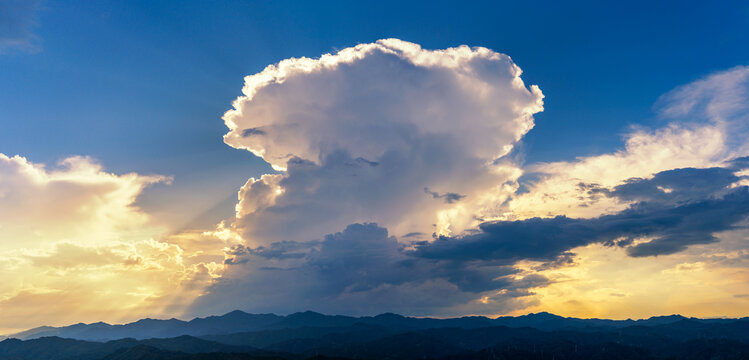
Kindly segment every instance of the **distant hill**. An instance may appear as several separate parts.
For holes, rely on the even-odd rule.
[[[193,354],[174,351],[169,351],[146,345],[138,345],[133,347],[120,349],[100,359],[103,360],[287,360],[288,358],[277,356],[261,356],[243,353],[223,353],[219,352],[203,353],[197,353]]]
[[[332,316],[309,311],[283,316],[272,314],[251,314],[240,311],[234,311],[220,316],[213,316],[185,321],[174,319],[163,320],[153,319],[144,319],[131,323],[119,325],[112,325],[101,322],[89,324],[82,323],[61,327],[45,326],[6,336],[23,340],[54,336],[73,339],[95,341],[106,341],[126,338],[141,339],[175,337],[185,335],[200,337],[205,336],[288,329],[349,327],[356,325],[369,325],[392,331],[402,331],[438,328],[462,328],[467,329],[503,326],[513,328],[528,327],[547,331],[568,330],[593,332],[608,331],[633,326],[642,326],[649,327],[670,324],[686,320],[698,323],[723,323],[735,321],[737,319],[688,319],[680,315],[663,316],[640,320],[616,320],[567,318],[548,313],[537,313],[514,317],[499,317],[494,319],[479,316],[444,319],[406,317],[390,313],[370,317]]]
[[[16,339],[7,339],[0,342],[0,359],[5,360],[15,359],[34,360],[85,360],[116,359],[121,358],[134,359],[167,358],[184,359],[202,358],[198,357],[185,356],[191,354],[243,354],[236,359],[289,359],[289,355],[278,354],[246,346],[236,346],[218,343],[188,336],[181,336],[177,338],[137,340],[130,338],[101,342],[96,342],[61,338],[57,337],[46,337],[23,341]],[[221,355],[220,359],[229,358],[235,358]],[[163,357],[152,357],[158,355]]]
[[[86,324],[81,323],[62,327],[53,327],[45,326],[6,336],[25,340],[53,336],[83,340],[103,341],[126,338],[141,339],[174,337],[184,335],[196,336],[200,335],[229,333],[264,329],[270,325],[278,322],[285,317],[269,314],[250,314],[239,311],[234,311],[221,316],[212,316],[204,318],[197,318],[190,321],[184,321],[176,319],[161,320],[147,318],[131,323],[119,325],[112,325],[101,322]]]

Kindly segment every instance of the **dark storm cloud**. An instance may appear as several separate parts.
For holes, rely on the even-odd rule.
[[[320,240],[308,242],[282,241],[252,248],[238,247],[227,250],[227,263],[235,281],[224,280],[215,284],[209,293],[231,295],[201,299],[195,306],[222,306],[217,301],[231,301],[234,297],[257,311],[294,311],[301,307],[326,312],[336,312],[343,307],[352,313],[368,313],[382,311],[403,311],[414,314],[432,314],[448,311],[456,304],[470,304],[470,311],[503,311],[527,305],[534,288],[548,286],[552,281],[543,276],[522,271],[514,266],[520,260],[542,261],[533,271],[574,265],[573,248],[594,243],[625,248],[629,256],[638,257],[669,254],[684,250],[687,246],[718,241],[713,234],[732,229],[749,215],[749,187],[732,185],[739,179],[732,170],[725,168],[696,169],[688,168],[661,172],[648,179],[632,179],[615,188],[605,188],[595,184],[580,184],[584,191],[634,202],[629,208],[618,213],[590,219],[559,217],[482,223],[476,230],[458,237],[438,237],[430,242],[407,242],[419,238],[424,234],[410,234],[399,241],[376,223],[356,223],[346,226],[343,231],[323,236]],[[347,157],[343,162],[357,165],[341,167],[347,171],[363,172],[371,166]],[[301,162],[294,167],[311,166]],[[300,171],[292,166],[289,171]]]
[[[713,234],[731,229],[749,215],[749,188],[742,186],[730,188],[739,178],[731,170],[723,168],[695,169],[688,168],[665,171],[657,174],[652,179],[632,179],[608,192],[608,196],[614,196],[627,201],[638,201],[628,209],[619,213],[591,219],[577,219],[560,216],[553,218],[535,218],[518,221],[488,222],[480,225],[478,233],[458,238],[440,237],[433,242],[420,244],[414,252],[414,256],[432,259],[449,259],[454,261],[491,260],[509,264],[522,259],[554,261],[571,249],[593,243],[627,247],[627,253],[634,257],[650,256],[670,254],[684,250],[690,245],[711,243],[717,241]],[[632,246],[635,239],[652,239]]]
[[[224,263],[228,265],[232,265],[241,264],[247,262],[249,259],[247,255],[249,255],[251,249],[249,249],[243,245],[235,245],[229,249],[225,250],[225,255],[226,259],[225,259]]]
[[[33,0],[0,0],[0,52],[12,48],[16,48],[28,51],[32,51],[37,49],[36,43],[36,36],[32,33],[37,21],[37,13],[41,2]]]
[[[411,252],[407,252],[395,237],[389,236],[387,230],[373,223],[361,224],[356,223],[348,226],[342,232],[326,235],[321,242],[279,242],[267,247],[248,249],[242,246],[233,248],[226,252],[228,256],[227,264],[241,264],[249,260],[250,255],[270,259],[280,259],[303,258],[303,264],[297,268],[308,274],[315,274],[323,280],[321,286],[328,293],[338,293],[344,291],[367,291],[384,284],[395,285],[416,281],[420,282],[436,278],[442,278],[468,292],[479,292],[511,286],[515,281],[505,277],[518,273],[515,269],[492,262],[475,262],[462,259],[432,259],[416,256]]]
[[[716,168],[703,169],[687,168],[664,171],[655,175],[652,179],[643,179],[637,178],[628,180],[625,184],[615,187],[610,195],[628,201],[670,203],[681,203],[712,196],[724,191],[729,185],[739,180],[732,169]]]
[[[319,248],[314,250],[307,259],[306,267],[324,279],[329,279],[322,284],[326,292],[333,293],[339,293],[348,289],[355,292],[370,290],[385,283],[390,284],[399,284],[409,280],[415,275],[413,271],[405,272],[410,275],[404,276],[399,273],[410,267],[401,252],[400,247],[396,239],[388,234],[387,230],[374,224],[351,224],[342,232],[326,235]]]
[[[213,286],[212,292],[235,293],[251,305],[259,307],[274,305],[274,309],[287,309],[292,311],[300,306],[331,312],[344,306],[352,311],[372,312],[385,309],[431,313],[458,303],[465,303],[485,294],[492,298],[494,306],[515,306],[525,297],[532,294],[531,289],[551,283],[547,278],[537,275],[522,276],[516,268],[491,261],[469,261],[446,259],[431,259],[415,256],[383,228],[373,223],[347,225],[342,232],[327,235],[318,242],[285,242],[258,248],[235,247],[227,251],[227,264],[231,265],[230,271],[241,271],[245,273],[241,286],[231,283],[219,282]],[[250,290],[263,288],[261,294]],[[497,290],[504,290],[500,295]]]
[[[654,240],[626,248],[628,255],[637,257],[669,254],[684,250],[690,245],[711,243],[717,241],[713,234],[723,231],[734,229],[736,224],[746,218],[749,213],[749,188],[744,186],[737,189],[718,199],[711,199],[682,206],[669,210],[655,211],[650,214],[650,220],[654,225],[655,230],[647,235],[656,236]],[[676,220],[672,226],[668,227],[672,220]]]
[[[735,170],[740,170],[749,169],[749,156],[745,157],[742,157],[734,159],[729,163],[729,168]]]

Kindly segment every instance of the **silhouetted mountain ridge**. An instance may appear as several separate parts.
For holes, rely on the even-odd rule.
[[[661,316],[640,320],[620,320],[568,318],[544,312],[514,317],[506,316],[491,318],[476,316],[443,319],[408,317],[391,313],[360,317],[338,315],[334,316],[308,311],[282,316],[271,314],[251,314],[240,311],[233,311],[227,314],[184,321],[176,319],[142,319],[128,324],[112,325],[101,322],[86,324],[80,323],[64,327],[39,327],[15,335],[21,339],[10,338],[0,342],[0,360],[115,360],[124,359],[147,360],[157,359],[178,360],[295,360],[332,358],[368,360],[381,359],[401,360],[420,359],[657,359],[749,359],[749,319],[697,319],[675,315]]]
[[[24,340],[52,336],[82,340],[105,341],[126,338],[140,339],[177,337],[182,335],[203,336],[272,330],[303,328],[325,328],[346,327],[358,324],[373,325],[388,329],[401,331],[438,328],[480,328],[496,326],[506,326],[512,328],[528,327],[549,331],[562,330],[591,331],[596,332],[624,328],[630,326],[653,326],[670,324],[685,320],[701,323],[722,323],[734,321],[738,319],[704,319],[688,318],[678,315],[658,316],[640,320],[620,320],[568,318],[546,312],[534,313],[515,317],[507,316],[492,318],[477,316],[444,319],[408,317],[391,313],[386,313],[375,316],[358,317],[338,315],[326,315],[311,311],[299,312],[284,316],[272,314],[252,314],[236,310],[220,316],[212,316],[185,321],[172,318],[164,320],[146,318],[128,324],[112,325],[101,322],[86,324],[81,323],[62,327],[43,326],[8,336]]]

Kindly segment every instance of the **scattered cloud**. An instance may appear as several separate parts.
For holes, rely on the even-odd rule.
[[[749,130],[749,66],[738,66],[731,69],[713,74],[697,81],[681,86],[661,96],[656,104],[656,108],[662,116],[666,119],[688,122],[700,121],[709,123],[724,132],[727,150],[730,154],[729,157],[744,156],[749,152],[749,145],[745,140],[744,136]]]

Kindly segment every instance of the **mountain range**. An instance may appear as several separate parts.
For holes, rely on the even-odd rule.
[[[633,326],[647,326],[662,325],[687,320],[705,324],[728,323],[749,318],[735,319],[706,319],[688,318],[678,315],[660,316],[637,320],[584,319],[563,317],[544,312],[514,317],[505,316],[494,318],[475,316],[444,319],[407,317],[391,313],[387,313],[370,317],[356,317],[336,315],[326,315],[310,311],[296,313],[285,316],[270,314],[252,314],[237,310],[220,316],[212,316],[185,321],[176,319],[161,320],[148,318],[125,324],[113,325],[102,322],[87,324],[82,323],[60,327],[43,326],[5,336],[25,340],[53,336],[73,339],[95,341],[105,341],[126,338],[140,339],[176,337],[184,335],[197,336],[219,335],[266,330],[273,330],[307,328],[338,328],[359,325],[372,325],[390,329],[407,330],[419,330],[437,328],[463,328],[467,329],[503,326],[513,328],[528,327],[545,331],[568,330],[592,332],[617,329]]]
[[[0,359],[56,360],[79,359],[282,359],[295,360],[311,358],[368,359],[643,359],[749,359],[749,318],[733,319],[701,319],[672,315],[639,320],[617,320],[568,318],[546,313],[538,313],[515,317],[490,318],[477,316],[445,319],[407,317],[390,313],[369,317],[333,316],[307,311],[284,316],[233,311],[224,315],[193,319],[189,321],[145,319],[123,325],[112,325],[104,323],[78,324],[61,327],[45,326],[10,335],[0,343]]]

